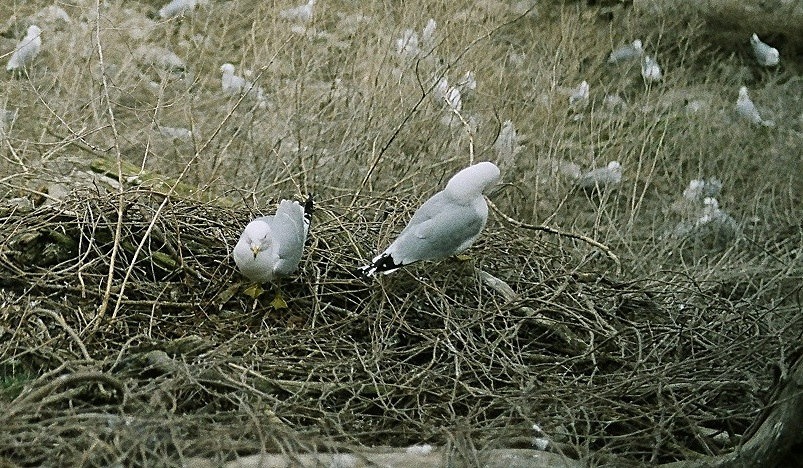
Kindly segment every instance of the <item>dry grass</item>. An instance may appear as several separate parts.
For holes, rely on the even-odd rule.
[[[145,3],[116,1],[101,9],[99,42],[91,1],[65,7],[74,24],[44,26],[44,51],[26,77],[7,78],[2,105],[19,113],[3,134],[0,219],[0,412],[10,415],[0,439],[0,461],[20,464],[173,465],[194,455],[223,460],[260,451],[352,450],[359,445],[446,444],[458,465],[471,463],[471,450],[532,446],[533,424],[541,425],[556,449],[594,464],[656,463],[731,450],[769,401],[770,365],[782,364],[800,339],[801,184],[795,172],[801,148],[799,79],[792,63],[776,71],[756,70],[745,50],[734,54],[709,42],[699,26],[647,18],[622,9],[610,23],[593,8],[571,4],[524,13],[493,2],[432,2],[424,9],[380,3],[322,2],[306,35],[295,33],[275,13],[285,6],[234,1],[201,7],[190,18],[148,23]],[[496,159],[492,146],[502,122],[512,118],[526,148],[505,168],[505,183],[491,198],[509,217],[594,237],[614,250],[625,268],[620,275],[602,252],[575,240],[519,229],[495,215],[468,261],[420,265],[373,282],[355,276],[354,269],[388,243],[417,205],[469,161],[469,136],[462,125],[443,125],[444,107],[431,97],[432,75],[446,73],[452,83],[468,70],[476,70],[479,87],[461,111],[475,122],[475,160]],[[270,211],[276,199],[315,193],[318,206],[301,271],[281,284],[291,308],[279,312],[240,293],[229,252],[252,212]],[[690,179],[712,176],[723,180],[720,203],[741,225],[736,240],[718,245],[666,237],[684,215],[677,203]],[[639,36],[664,66],[666,82],[645,88],[636,69],[611,69],[603,63],[611,48]],[[551,169],[562,160],[589,168],[620,160],[625,172],[620,189],[589,197]],[[221,95],[219,65],[227,61],[248,69],[270,97],[267,112]],[[438,20],[438,46],[425,60],[400,60],[394,44],[404,28],[422,29],[430,15]],[[731,111],[740,84],[746,84],[759,107],[780,124],[776,129],[756,129],[734,120]],[[199,190],[148,189],[115,172],[117,160],[160,174]],[[188,63],[185,71],[169,72],[137,60],[135,50],[145,43],[171,49]],[[575,122],[564,93],[584,79],[591,84],[592,103]],[[20,38],[27,18],[43,5],[0,6],[10,21],[5,35]],[[191,128],[191,142],[163,138],[154,125]],[[516,292],[513,301],[483,279],[486,272],[505,281]],[[618,93],[629,105],[612,113],[601,105],[606,93]],[[88,169],[98,155],[112,162],[111,180]],[[688,99],[706,99],[707,109],[689,116],[683,108]],[[27,197],[37,206],[29,213],[10,204],[11,197]],[[54,194],[59,183],[76,190],[65,198]],[[511,53],[527,57],[519,66]]]

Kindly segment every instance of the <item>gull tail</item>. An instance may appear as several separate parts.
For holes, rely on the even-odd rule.
[[[373,259],[371,264],[360,267],[359,269],[362,274],[366,276],[372,277],[379,273],[389,274],[403,266],[401,263],[397,264],[390,253],[383,253]]]
[[[306,235],[309,229],[311,222],[312,215],[314,211],[314,203],[312,194],[308,194],[308,197],[303,206],[304,230]]]

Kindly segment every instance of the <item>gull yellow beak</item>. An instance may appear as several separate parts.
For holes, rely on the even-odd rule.
[[[260,246],[258,245],[251,245],[251,250],[253,253],[255,259],[260,251]]]

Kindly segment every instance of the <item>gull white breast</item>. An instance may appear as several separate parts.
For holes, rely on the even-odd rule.
[[[250,280],[259,283],[271,281],[275,278],[289,275],[297,270],[302,257],[304,243],[307,235],[312,209],[312,201],[311,196],[303,208],[297,201],[282,200],[275,215],[256,218],[247,225],[233,251],[233,257],[238,268],[243,275]]]

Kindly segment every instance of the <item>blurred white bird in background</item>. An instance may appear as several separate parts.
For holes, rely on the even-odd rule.
[[[258,108],[265,108],[267,105],[267,101],[264,95],[262,88],[247,80],[234,74],[235,68],[233,64],[226,63],[221,66],[222,77],[221,79],[222,89],[224,93],[232,95],[246,94],[246,96],[257,102]]]
[[[430,18],[424,28],[420,40],[418,33],[412,29],[405,29],[400,38],[396,40],[396,44],[397,52],[400,56],[409,58],[426,56],[432,52],[435,46],[437,25],[436,21]]]
[[[662,78],[662,73],[657,61],[648,55],[645,55],[642,60],[642,68],[641,73],[644,80],[648,83],[660,81]]]
[[[745,86],[741,86],[735,107],[738,114],[744,119],[755,125],[760,125],[768,127],[774,127],[775,123],[771,120],[764,120],[759,113],[759,112],[748,94],[748,90]]]
[[[167,19],[181,15],[194,9],[197,4],[199,3],[198,0],[172,0],[161,8],[158,12],[159,16],[164,19]]]
[[[31,25],[28,29],[25,37],[17,44],[13,53],[6,67],[7,71],[14,71],[28,66],[40,52],[42,43],[41,38],[42,29],[35,25]]]
[[[279,12],[279,16],[284,19],[306,23],[310,22],[312,20],[314,12],[314,6],[317,0],[309,0],[306,4],[282,10]]]
[[[641,39],[636,39],[631,43],[613,51],[608,58],[608,64],[615,64],[633,60],[641,57],[644,52]]]
[[[433,51],[435,46],[436,36],[435,36],[437,29],[437,23],[434,18],[430,18],[423,29],[421,37],[422,51],[423,54],[427,54]]]
[[[467,71],[457,82],[456,86],[459,90],[461,94],[464,98],[470,95],[476,89],[477,85],[474,71]]]
[[[516,156],[521,152],[524,147],[519,144],[518,135],[512,120],[506,120],[503,124],[499,134],[493,146],[497,156],[497,160],[502,169],[511,169],[515,164]]]
[[[584,79],[580,84],[572,93],[569,97],[569,105],[574,109],[581,109],[586,107],[589,103],[590,89],[589,84]]]
[[[500,174],[498,167],[490,162],[481,162],[460,171],[449,180],[445,189],[432,196],[415,212],[406,227],[386,250],[372,259],[371,264],[359,268],[368,277],[380,272],[388,274],[403,266],[422,260],[435,260],[458,254],[470,247],[479,236],[487,222],[488,208],[483,192],[498,181]]]
[[[778,50],[761,41],[757,35],[753,32],[750,42],[757,60],[761,66],[769,67],[778,65],[780,59]]]
[[[606,167],[598,168],[581,175],[577,180],[577,185],[584,190],[597,190],[601,191],[605,189],[611,188],[621,182],[622,174],[621,164],[617,161],[610,161]]]

